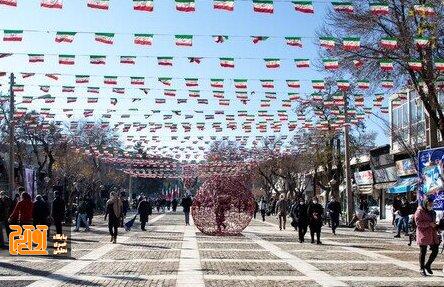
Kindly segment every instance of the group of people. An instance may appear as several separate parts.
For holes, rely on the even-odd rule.
[[[293,202],[286,199],[285,194],[281,194],[278,201],[272,199],[270,205],[265,197],[262,197],[260,201],[256,205],[254,216],[256,219],[256,214],[260,211],[262,217],[262,221],[265,221],[266,215],[276,215],[279,219],[279,229],[281,230],[286,228],[287,215],[289,215],[292,219],[291,225],[299,232],[299,242],[302,243],[305,241],[305,237],[308,226],[310,230],[311,243],[321,244],[321,231],[324,221],[324,207],[319,202],[317,197],[313,197],[311,203],[306,203],[305,199],[301,197]],[[331,200],[327,205],[327,210],[330,220],[330,224],[333,234],[336,234],[336,230],[339,225],[339,221],[341,212],[341,205],[333,196]]]

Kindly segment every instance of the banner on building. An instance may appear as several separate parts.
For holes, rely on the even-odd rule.
[[[355,172],[354,175],[355,181],[357,185],[369,185],[373,184],[373,174],[371,170],[366,170],[368,171]]]
[[[434,210],[444,210],[444,148],[437,148],[428,150],[420,151],[418,155],[418,166],[419,180],[418,197],[421,201],[427,196],[432,196],[434,199]]]
[[[403,177],[401,176],[415,175],[418,173],[417,172],[414,161],[411,159],[406,159],[402,160],[396,161],[396,167],[398,176]]]
[[[37,194],[36,174],[35,170],[29,168],[25,168],[24,173],[24,180],[26,192],[31,195],[32,199],[33,197],[34,199]]]

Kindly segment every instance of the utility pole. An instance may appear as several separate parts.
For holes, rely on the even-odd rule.
[[[348,103],[346,94],[343,91],[344,103],[344,113],[345,117],[344,134],[345,159],[344,161],[345,167],[346,192],[347,198],[347,225],[351,222],[354,212],[354,205],[353,192],[351,182],[350,156],[349,137],[349,133],[348,110]]]
[[[10,95],[9,103],[10,101],[9,114],[9,192],[12,199],[15,187],[14,163],[15,160],[14,147],[14,135],[15,131],[14,122],[14,112],[15,106],[14,92],[13,88],[15,83],[15,78],[13,72],[10,75],[10,87],[9,91]]]

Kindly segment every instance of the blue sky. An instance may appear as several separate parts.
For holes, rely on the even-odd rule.
[[[86,6],[86,0],[65,1],[63,10],[41,9],[39,0],[18,0],[18,8],[0,7],[0,29],[15,29],[49,31],[116,32],[115,43],[111,46],[95,42],[92,34],[77,34],[73,44],[55,44],[55,32],[25,32],[22,43],[10,43],[0,42],[0,52],[24,53],[0,60],[0,71],[23,72],[104,75],[184,78],[265,79],[275,79],[278,99],[286,98],[288,89],[283,82],[287,79],[301,79],[301,94],[312,92],[310,80],[324,77],[313,69],[297,69],[291,59],[298,58],[317,59],[317,48],[314,37],[316,28],[320,25],[329,5],[324,2],[315,2],[315,15],[307,15],[295,12],[290,2],[275,2],[275,13],[271,15],[253,13],[252,1],[236,1],[235,12],[214,11],[210,0],[197,0],[195,13],[181,13],[176,11],[174,0],[154,0],[154,13],[145,13],[134,11],[130,0],[111,0],[109,11],[92,10]],[[86,97],[93,96],[85,93],[83,88],[77,88],[76,95],[56,93],[57,87],[52,87],[51,94],[57,98],[51,107],[59,119],[65,119],[61,114],[61,108],[73,108],[77,115],[72,118],[79,119],[84,108],[95,108],[97,118],[109,108],[117,110],[110,122],[119,121],[118,115],[126,113],[129,108],[139,108],[128,121],[133,122],[146,122],[143,115],[147,110],[158,109],[167,114],[169,110],[182,109],[184,115],[196,109],[211,113],[224,108],[217,105],[210,92],[201,92],[201,97],[209,99],[210,105],[197,106],[192,98],[186,105],[178,106],[175,100],[167,100],[167,104],[155,107],[154,98],[164,98],[162,91],[164,87],[156,79],[148,78],[145,84],[153,89],[147,96],[135,89],[127,89],[126,95],[112,95],[109,89],[102,89],[98,104],[86,104]],[[45,56],[45,64],[28,64],[28,53],[89,55],[93,54],[108,55],[107,66],[90,66],[88,57],[77,57],[75,66],[59,66],[57,56]],[[274,36],[263,43],[253,45],[250,38],[232,37],[224,44],[215,44],[210,36],[195,36],[192,48],[176,47],[173,34],[212,35],[216,34],[244,36],[257,35]],[[233,114],[238,110],[247,110],[251,113],[264,108],[258,107],[259,99],[264,97],[259,81],[250,81],[248,91],[256,91],[247,107],[237,101],[233,92],[227,92],[225,97],[231,99],[232,104],[226,110],[226,114]],[[24,81],[19,75],[17,82],[30,85],[22,95],[40,95],[37,85],[74,85],[74,76],[64,76],[56,83],[42,76],[37,75],[33,79]],[[217,58],[206,59],[199,65],[189,64],[185,58],[175,59],[173,68],[159,67],[153,56],[174,56],[178,57],[205,56]],[[132,33],[167,34],[154,37],[154,44],[150,47],[134,46]],[[239,57],[235,69],[220,69],[217,57]],[[283,40],[285,36],[303,36],[303,48],[288,47]],[[280,69],[267,69],[261,59],[270,57],[282,58]],[[176,98],[188,98],[183,80],[173,79],[173,88],[179,89]],[[136,65],[123,65],[119,63],[119,55],[139,55]],[[378,132],[378,145],[386,141],[381,129],[369,121],[370,128]],[[103,86],[103,77],[91,78],[91,86]],[[212,91],[208,80],[202,80],[198,89]],[[76,104],[66,104],[66,96],[78,96]],[[27,107],[40,109],[44,105],[40,99]],[[117,87],[130,87],[127,79],[121,78]],[[121,98],[116,106],[110,106],[109,97]],[[281,109],[280,102],[276,101],[269,109],[275,111]],[[225,90],[234,90],[232,81],[225,81]],[[210,123],[203,135],[214,135]],[[159,136],[166,139],[171,134],[165,129]],[[152,115],[149,121],[162,122],[161,118]],[[191,122],[202,122],[202,115],[197,115]],[[143,101],[132,103],[131,97],[141,97]],[[179,123],[184,120],[182,116],[169,121]],[[235,133],[221,133],[223,134],[243,135],[242,129]],[[224,124],[224,119],[213,120]],[[184,134],[179,126],[179,136]],[[191,135],[201,134],[194,130]],[[130,134],[137,135],[133,130]],[[296,116],[291,111],[290,116]]]

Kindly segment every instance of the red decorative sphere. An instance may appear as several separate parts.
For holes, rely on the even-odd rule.
[[[223,236],[240,234],[248,225],[252,219],[255,207],[254,197],[251,191],[248,187],[248,179],[244,176],[226,176],[218,174],[211,177],[206,180],[200,188],[193,201],[192,210],[191,210],[194,222],[197,227],[202,233],[210,235],[219,235]]]

